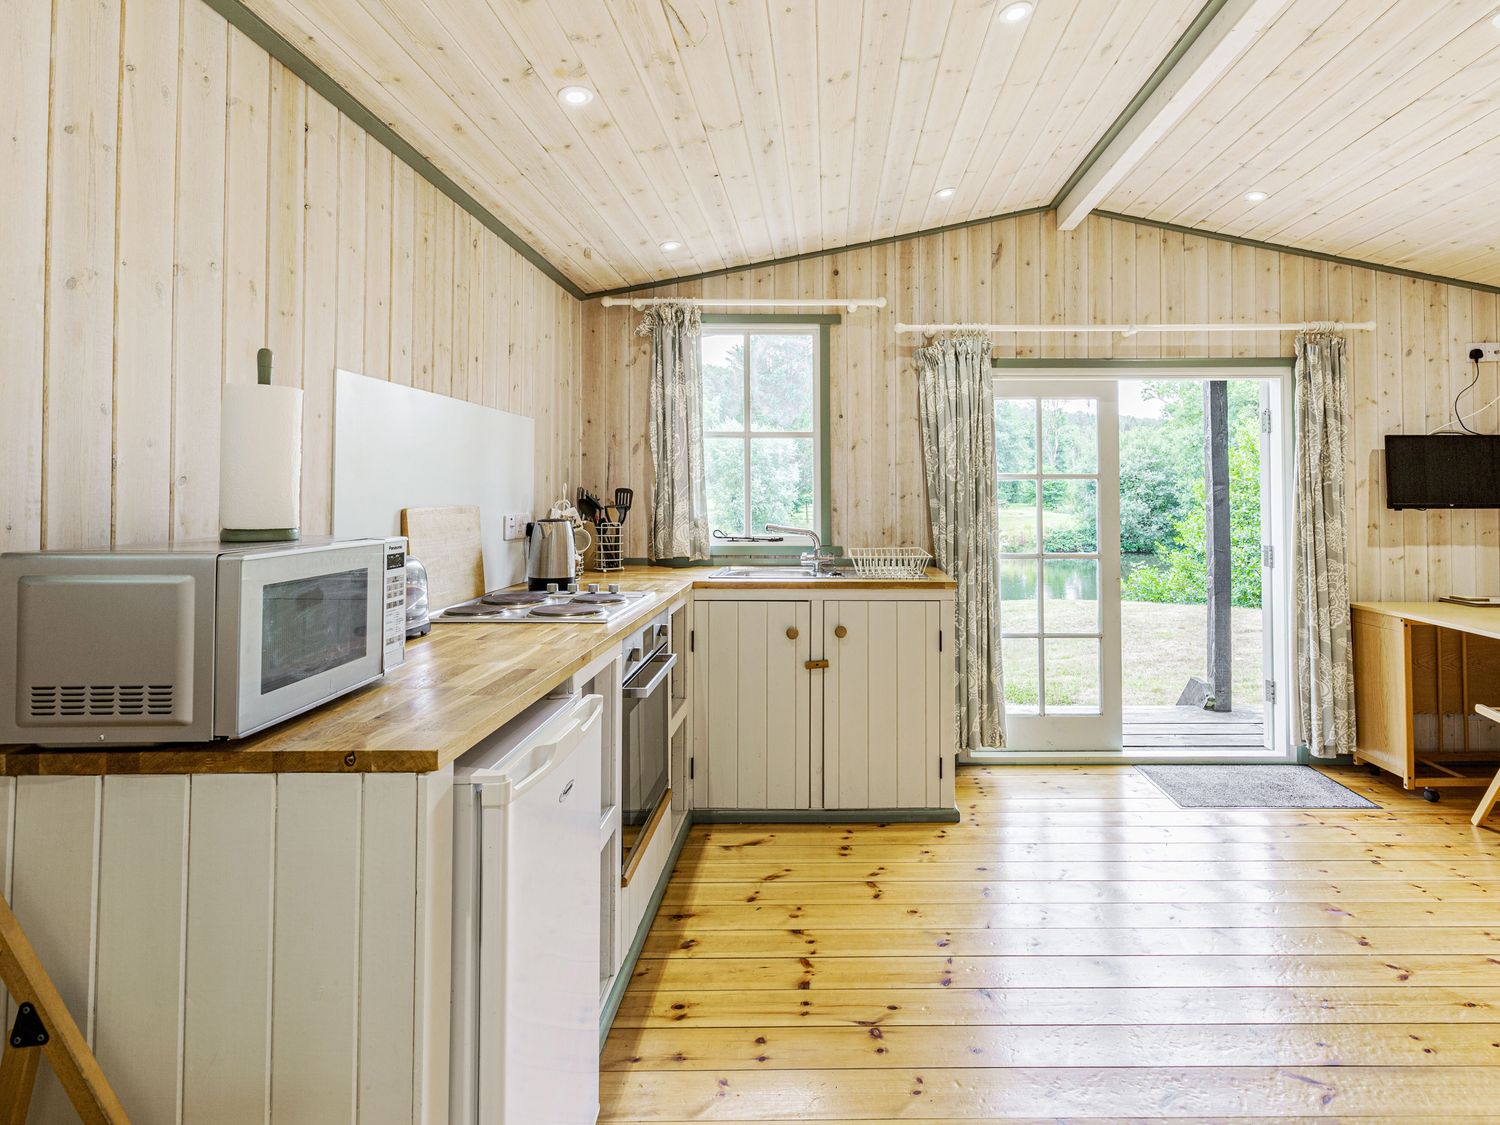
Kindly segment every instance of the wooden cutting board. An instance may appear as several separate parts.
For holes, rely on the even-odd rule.
[[[401,533],[407,537],[409,555],[424,564],[428,577],[430,610],[434,612],[485,594],[483,557],[480,527],[480,509],[476,506],[445,506],[401,509]]]

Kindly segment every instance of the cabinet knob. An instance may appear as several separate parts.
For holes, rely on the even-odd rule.
[[[847,636],[848,629],[842,625],[838,625],[834,631],[837,638],[842,639]]]
[[[795,626],[791,626],[786,629],[786,637],[791,640],[796,640],[800,634],[798,628]]]

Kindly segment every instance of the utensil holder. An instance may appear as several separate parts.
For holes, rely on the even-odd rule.
[[[621,549],[621,525],[615,521],[603,520],[596,525],[596,567],[601,572],[618,571],[624,569]]]

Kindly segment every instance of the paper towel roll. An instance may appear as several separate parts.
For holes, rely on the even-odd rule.
[[[221,429],[220,525],[226,532],[251,530],[282,531],[300,527],[302,389],[282,386],[253,384],[230,384],[223,389]]]

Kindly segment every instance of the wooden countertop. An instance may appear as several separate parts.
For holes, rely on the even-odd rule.
[[[695,586],[718,588],[954,588],[949,576],[933,569],[924,581],[829,579],[803,583],[732,582],[706,579],[707,569],[637,566],[603,576],[589,574],[588,580],[610,581],[659,595],[651,603],[607,626],[554,625],[496,626],[455,624],[435,626],[428,636],[407,643],[405,664],[375,684],[255,736],[232,743],[166,745],[140,749],[0,748],[0,776],[308,772],[428,772],[443,768],[619,642],[621,635]]]
[[[1479,607],[1443,602],[1353,602],[1350,609],[1359,610],[1500,640],[1500,607]]]

